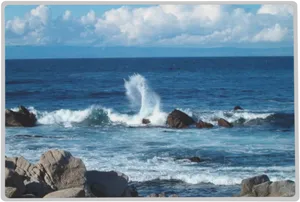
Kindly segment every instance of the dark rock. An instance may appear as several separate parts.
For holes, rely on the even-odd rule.
[[[44,182],[42,181],[30,181],[26,180],[24,181],[25,187],[25,193],[31,195],[33,195],[37,197],[43,197],[49,193],[54,191],[51,187]]]
[[[239,106],[235,106],[234,109],[235,110],[243,110],[243,108]]]
[[[66,189],[74,187],[79,187],[84,186],[86,180],[85,176],[86,170],[85,166],[81,159],[73,157],[69,152],[61,150],[49,150],[42,155],[39,161],[38,165],[44,177],[44,181],[54,190]]]
[[[200,120],[197,124],[196,122],[196,127],[199,128],[212,128],[213,126],[213,124],[201,121]]]
[[[142,124],[150,124],[150,120],[148,119],[144,119],[146,118],[142,119]]]
[[[128,177],[124,174],[112,171],[108,172],[104,172],[98,171],[92,170],[94,171],[87,171],[86,173],[87,183],[90,187],[92,193],[97,197],[120,197],[128,194],[129,193],[125,190],[128,189]]]
[[[257,185],[265,182],[270,181],[268,176],[266,175],[261,175],[257,176],[254,177],[250,178],[249,178],[242,180],[241,185],[241,191],[240,196],[242,196],[248,194],[252,194],[252,189],[254,185]]]
[[[187,158],[192,162],[201,162],[204,160],[202,160],[198,157],[190,157],[192,158]]]
[[[20,197],[21,198],[37,198],[35,195],[31,194],[25,194]]]
[[[37,120],[35,115],[34,114],[29,112],[25,107],[21,106],[20,105],[18,113],[11,110],[6,109],[5,112],[5,126],[24,127],[33,127],[35,124]]]
[[[190,125],[195,123],[195,121],[189,116],[183,112],[175,109],[168,115],[167,119],[167,123],[170,127],[175,128],[186,128]]]
[[[67,188],[69,189],[64,189],[53,192],[50,193],[43,197],[44,198],[70,198],[81,197],[85,197],[85,192],[83,188]]]
[[[18,173],[11,169],[5,168],[5,187],[13,187],[6,190],[7,196],[13,197],[17,197],[22,195],[25,191],[25,186],[22,178]],[[16,189],[13,189],[14,188]]]
[[[218,125],[222,127],[227,127],[228,128],[233,127],[233,125],[224,119],[220,118],[219,120],[218,118]]]

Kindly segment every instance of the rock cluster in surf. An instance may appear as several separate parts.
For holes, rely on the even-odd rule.
[[[34,114],[30,112],[23,106],[19,106],[19,111],[17,112],[7,109],[5,111],[5,126],[9,126],[18,127],[22,126],[25,127],[30,127],[34,126],[37,120],[35,115]]]
[[[92,170],[93,171],[88,171],[81,159],[72,156],[69,152],[61,150],[50,150],[42,154],[38,163],[32,164],[22,157],[5,157],[5,195],[9,198],[62,198],[85,197],[133,197],[138,196],[138,194],[134,187],[128,185],[129,178],[125,175],[121,173],[113,171],[108,172]]]

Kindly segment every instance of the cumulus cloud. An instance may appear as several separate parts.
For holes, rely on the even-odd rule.
[[[66,21],[70,19],[71,15],[71,11],[70,10],[66,10],[63,15],[63,17],[62,17],[64,21]]]
[[[81,23],[85,25],[91,24],[95,24],[94,23],[96,20],[96,13],[92,10],[90,11],[86,14],[87,15],[81,17]]]
[[[293,7],[285,4],[286,5],[262,5],[257,12],[257,14],[263,14],[278,15],[282,15],[284,16],[289,15],[293,15]]]
[[[279,24],[275,24],[274,27],[269,28],[265,28],[262,30],[257,34],[253,37],[253,41],[256,42],[263,41],[278,42],[282,40],[285,36],[287,33],[287,28],[282,28]]]
[[[101,14],[91,10],[82,16],[74,16],[71,10],[66,10],[56,19],[52,19],[49,7],[41,5],[30,11],[23,17],[16,17],[6,22],[6,43],[19,41],[20,44],[80,44],[96,46],[116,46],[120,45],[127,46],[203,46],[221,45],[236,46],[242,44],[262,42],[267,43],[274,43],[286,41],[292,42],[293,22],[292,7],[288,5],[262,5],[257,11],[247,12],[242,8],[239,8],[222,5],[156,5],[145,7],[135,7],[125,6],[115,9],[111,9]]]

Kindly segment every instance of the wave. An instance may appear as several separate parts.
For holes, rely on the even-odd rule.
[[[129,126],[143,126],[142,121],[145,118],[150,120],[152,126],[166,126],[166,121],[168,113],[164,112],[161,108],[161,101],[159,95],[153,91],[144,77],[139,74],[133,74],[128,80],[124,80],[124,86],[126,90],[126,95],[130,103],[130,106],[135,113],[126,114],[117,112],[113,109],[103,107],[99,105],[93,105],[85,109],[79,110],[61,109],[49,112],[47,111],[38,111],[33,107],[29,107],[30,111],[37,115],[38,124],[47,125],[59,124],[69,128],[75,124],[92,125],[115,124],[121,124]],[[186,113],[197,121],[201,120],[207,122],[217,125],[217,118],[223,118],[236,125],[256,125],[271,124],[286,127],[292,127],[294,124],[294,114],[256,112],[244,110],[236,111],[231,110],[229,111],[200,111],[193,109],[187,109],[177,108]],[[93,96],[102,96],[103,93],[108,94],[105,92],[99,92],[92,95]],[[119,94],[122,92],[112,92]],[[11,110],[18,110],[16,108]]]

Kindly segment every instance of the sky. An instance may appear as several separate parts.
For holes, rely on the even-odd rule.
[[[130,47],[145,48],[181,48],[183,52],[185,48],[217,48],[268,49],[270,53],[281,48],[293,48],[293,7],[287,4],[261,5],[206,5],[201,4],[197,5],[9,5],[5,7],[5,47],[21,46],[23,51],[32,46],[41,48],[54,47],[96,47],[100,48],[113,47],[123,47],[130,51]],[[9,49],[11,54],[13,49]]]

